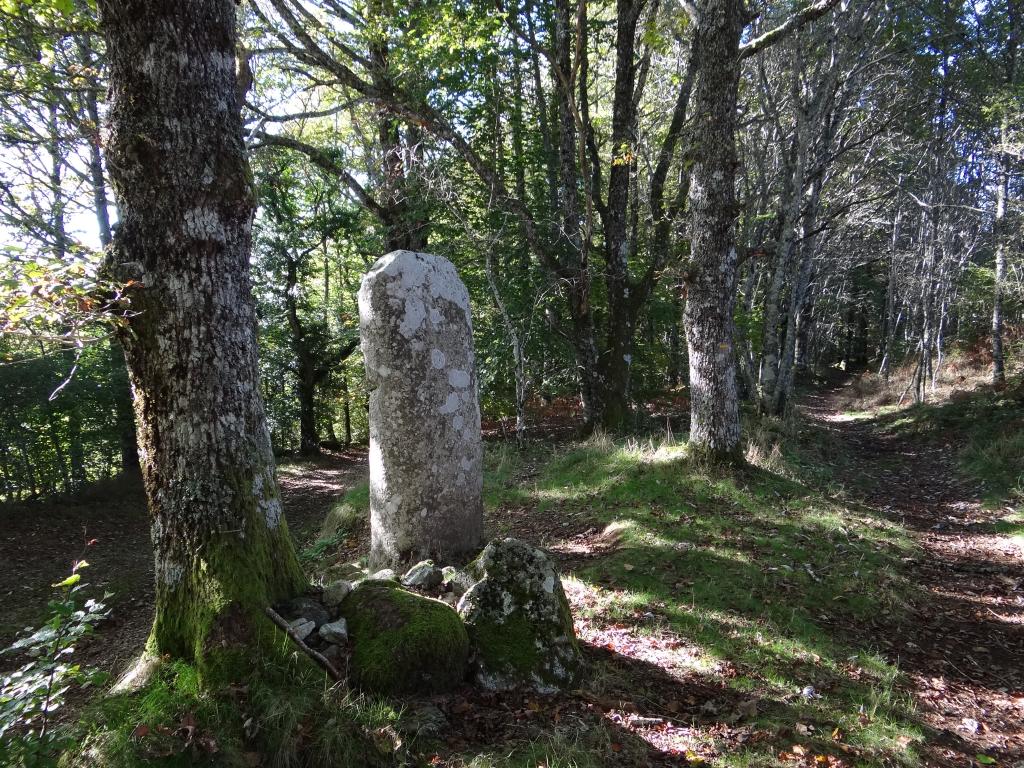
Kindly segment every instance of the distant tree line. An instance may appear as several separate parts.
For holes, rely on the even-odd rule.
[[[835,365],[888,375],[909,370],[912,397],[926,400],[955,344],[982,343],[991,353],[993,383],[1000,385],[1020,353],[1007,329],[1020,325],[1024,310],[1020,247],[1022,73],[1018,63],[1021,20],[1018,0],[978,5],[949,3],[815,2],[804,6],[719,0],[674,4],[655,0],[490,4],[254,0],[238,8],[237,101],[257,196],[252,266],[260,349],[260,384],[275,450],[306,453],[366,440],[366,396],[357,341],[356,290],[362,274],[379,255],[396,248],[431,250],[454,260],[472,295],[482,401],[486,415],[507,417],[528,434],[531,403],[558,397],[577,399],[586,429],[630,430],[645,425],[645,401],[669,390],[689,398],[692,438],[710,454],[736,455],[742,403],[772,417],[786,414],[801,375]],[[130,396],[120,351],[99,316],[131,317],[139,308],[108,286],[109,305],[95,299],[103,253],[121,216],[109,185],[112,158],[101,150],[110,60],[87,2],[0,5],[0,144],[0,220],[6,239],[0,411],[0,495],[9,499],[61,493],[130,465]],[[81,285],[66,289],[72,266]]]

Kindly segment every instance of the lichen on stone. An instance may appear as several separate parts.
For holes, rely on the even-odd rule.
[[[579,646],[575,636],[570,608],[553,562],[543,551],[515,539],[492,541],[466,570],[476,581],[460,600],[458,610],[466,624],[471,644],[471,663],[475,679],[480,686],[490,690],[505,690],[525,685],[545,694],[566,688],[575,681],[582,663]]]

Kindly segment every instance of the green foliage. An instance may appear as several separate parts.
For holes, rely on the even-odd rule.
[[[124,289],[131,281],[102,274],[99,217],[109,221],[101,175],[85,172],[99,157],[99,95],[102,89],[94,3],[65,0],[7,0],[0,9],[0,139],[4,160],[0,176],[0,230],[4,235],[0,253],[0,387],[10,396],[0,417],[0,502],[78,491],[84,483],[110,475],[115,469],[113,456],[121,452],[119,426],[132,419],[123,362],[106,359],[112,327],[132,311]],[[125,431],[127,452],[134,451],[130,426]]]
[[[263,204],[255,225],[255,265],[260,278],[257,287],[261,376],[268,385],[263,392],[276,451],[289,452],[299,447],[300,390],[304,374],[313,378],[317,425],[320,436],[340,443],[364,441],[368,437],[360,357],[355,349],[347,359],[342,355],[358,337],[358,314],[355,295],[365,263],[357,259],[359,238],[364,227],[356,209],[335,195],[331,181],[294,153],[277,152],[258,155],[253,166]]]
[[[74,737],[67,727],[56,722],[55,717],[65,702],[68,692],[74,687],[96,684],[104,680],[104,673],[84,667],[72,660],[78,642],[93,631],[96,624],[109,614],[104,604],[93,599],[80,600],[85,585],[81,582],[81,570],[89,564],[80,559],[74,566],[70,575],[54,586],[58,595],[47,604],[52,615],[40,629],[27,631],[26,635],[7,648],[4,653],[29,656],[30,661],[0,678],[0,764],[25,768],[39,768],[56,765],[60,754],[74,743]]]
[[[86,483],[110,477],[123,469],[125,461],[134,458],[134,428],[127,375],[119,348],[107,343],[91,343],[74,352],[52,351],[44,355],[33,354],[23,345],[0,338],[0,354],[9,356],[6,364],[0,363],[0,388],[4,393],[4,408],[0,410],[0,501],[20,501],[81,491]]]

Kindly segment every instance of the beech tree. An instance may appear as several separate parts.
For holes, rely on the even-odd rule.
[[[241,5],[237,98],[263,204],[253,229],[263,397],[275,451],[308,453],[366,439],[366,392],[359,351],[351,347],[356,287],[369,264],[393,247],[424,248],[452,260],[470,292],[483,415],[525,436],[552,405],[581,418],[573,426],[625,429],[650,422],[662,396],[688,399],[695,451],[735,456],[740,445],[738,401],[748,400],[767,418],[784,418],[806,373],[837,365],[849,372],[876,370],[885,383],[912,374],[903,397],[924,400],[942,384],[950,345],[984,335],[995,382],[1015,374],[1024,291],[1019,252],[1021,182],[1019,0],[969,7],[935,0],[887,6],[877,0],[806,4],[628,1],[487,4],[444,0],[416,3],[258,0]],[[127,388],[112,347],[101,355],[86,347],[108,343],[108,329],[76,319],[77,292],[56,312],[50,286],[73,274],[92,279],[117,212],[107,184],[95,126],[107,110],[108,51],[88,5],[38,2],[0,6],[5,71],[0,74],[0,225],[7,234],[0,277],[18,305],[0,319],[4,356],[14,361],[0,375],[17,388],[0,426],[0,473],[6,498],[49,497],[130,468],[133,440]],[[727,54],[704,38],[718,33],[731,23]],[[75,370],[53,402],[45,400]]]
[[[690,192],[691,224],[691,250],[684,277],[687,287],[685,318],[690,371],[691,407],[691,444],[696,452],[717,460],[737,456],[740,444],[734,317],[738,259],[733,225],[738,214],[735,192],[737,93],[742,60],[774,44],[794,30],[828,11],[838,0],[820,0],[741,46],[742,35],[752,19],[743,0],[707,0],[687,6],[695,23],[693,64],[695,68],[693,141]]]
[[[107,46],[110,92],[106,153],[121,213],[110,254],[109,272],[130,285],[128,293],[134,313],[119,329],[134,390],[142,470],[151,517],[156,569],[156,614],[150,643],[154,652],[204,661],[214,632],[242,632],[234,618],[253,618],[267,605],[300,589],[304,581],[284,518],[257,375],[254,305],[249,283],[250,242],[255,199],[242,137],[235,69],[236,9],[233,0],[179,0],[170,4],[138,0],[100,0],[100,27]]]

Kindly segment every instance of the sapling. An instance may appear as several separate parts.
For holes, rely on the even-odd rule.
[[[1,652],[29,657],[29,661],[19,668],[0,677],[0,764],[39,768],[56,765],[60,754],[73,741],[70,733],[56,723],[54,715],[63,706],[68,691],[74,686],[86,686],[102,682],[106,673],[72,662],[76,643],[94,630],[95,625],[110,613],[103,603],[90,598],[82,602],[82,570],[89,565],[83,558],[73,564],[69,577],[53,585],[57,595],[48,603],[50,618],[38,629],[27,628],[23,637]]]

